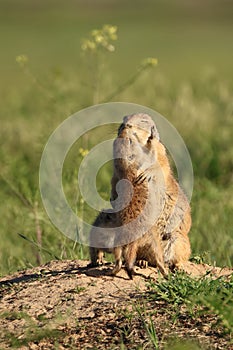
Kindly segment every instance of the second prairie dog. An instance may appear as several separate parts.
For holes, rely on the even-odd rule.
[[[111,214],[111,219],[105,220],[102,215],[101,227],[109,227],[109,223],[113,227],[124,225],[134,218],[141,212],[145,202],[149,200],[149,212],[154,206],[159,213],[155,222],[146,233],[137,232],[137,224],[132,232],[126,232],[129,236],[129,243],[122,245],[118,244],[116,235],[114,252],[116,260],[116,266],[113,273],[117,273],[121,267],[121,255],[123,255],[129,276],[132,277],[135,260],[141,259],[146,260],[152,265],[158,266],[163,274],[165,274],[163,262],[171,268],[182,268],[182,265],[189,259],[191,251],[188,235],[191,225],[191,220],[190,207],[187,199],[172,174],[165,148],[159,140],[159,134],[151,118],[145,114],[135,114],[130,116],[125,117],[119,129],[118,136],[114,143],[114,174],[112,180],[112,195],[113,207],[116,212]],[[117,183],[123,179],[127,179],[133,184],[134,194],[132,198],[131,203],[122,210],[118,210],[120,205],[117,190]],[[101,255],[103,250],[93,248],[91,252],[91,259],[94,264],[96,258],[93,252],[98,251]]]

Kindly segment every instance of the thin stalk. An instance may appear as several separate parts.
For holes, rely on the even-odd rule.
[[[40,246],[34,241],[30,239],[24,235],[20,233],[17,233],[19,236],[28,242],[32,244],[37,247],[40,251],[43,251],[50,255],[52,257],[56,259],[56,260],[60,260],[60,258],[55,255],[45,248],[41,246]]]
[[[35,202],[34,208],[33,213],[34,211],[35,223],[36,234],[37,240],[37,244],[40,248],[41,250],[42,242],[42,231],[39,220],[38,215],[38,202]],[[42,264],[42,260],[40,252],[40,250],[38,250],[36,256],[36,260],[38,265],[40,265]]]
[[[103,103],[108,102],[110,101],[118,95],[124,91],[130,86],[134,84],[139,78],[144,71],[149,67],[145,66],[140,66],[137,71],[128,79],[119,86],[110,94],[99,103]]]

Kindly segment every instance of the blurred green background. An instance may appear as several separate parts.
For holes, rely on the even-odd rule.
[[[184,139],[191,154],[195,175],[195,185],[192,202],[193,226],[190,234],[193,250],[193,257],[199,261],[205,260],[220,265],[232,265],[233,253],[232,219],[233,199],[233,100],[232,96],[233,86],[233,2],[229,0],[186,0],[148,0],[143,1],[135,0],[80,0],[60,1],[0,0],[0,40],[1,44],[0,65],[0,102],[1,106],[0,151],[1,168],[0,173],[0,232],[1,236],[0,267],[1,274],[48,261],[55,256],[59,258],[87,258],[87,248],[75,244],[64,237],[49,221],[41,203],[38,187],[38,171],[41,154],[46,141],[53,130],[69,115],[96,102],[106,101],[109,93],[117,91],[112,100],[137,103],[155,109],[172,122]],[[68,199],[73,208],[92,220],[95,214],[81,200],[78,192],[74,194],[77,183],[77,168],[83,156],[82,149],[88,149],[98,141],[98,134],[90,133],[72,148],[64,167],[63,185]],[[83,55],[81,51],[81,42],[93,29],[100,28],[105,24],[118,26],[118,40],[114,43],[116,50],[97,57],[87,53]],[[107,164],[101,171],[96,183],[102,196],[109,199],[111,172],[111,165]],[[149,68],[140,73],[138,68],[144,58],[157,57],[159,64],[154,68]],[[25,66],[17,64],[16,57],[23,54],[29,58]],[[101,72],[98,77],[98,96],[95,96],[96,81],[94,77],[97,69]],[[107,130],[108,135],[114,135],[115,130]]]
[[[91,29],[101,27],[104,23],[114,24],[119,27],[119,41],[117,47],[117,54],[110,59],[112,68],[117,76],[133,71],[140,60],[145,57],[154,55],[159,58],[160,66],[160,71],[167,75],[172,82],[176,83],[202,74],[205,67],[210,67],[216,70],[221,78],[230,78],[233,73],[232,23],[233,7],[232,1],[226,0],[187,1],[183,0],[170,1],[166,0],[125,1],[121,0],[77,1],[73,0],[65,1],[58,0],[54,1],[1,0],[0,22],[1,28],[0,34],[1,44],[1,89],[10,84],[17,87],[26,84],[15,64],[15,56],[25,52],[30,57],[33,70],[39,74],[43,73],[58,66],[67,72],[75,70],[77,74],[80,60],[80,40]]]

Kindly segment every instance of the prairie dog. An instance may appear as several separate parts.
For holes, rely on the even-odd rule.
[[[111,250],[115,253],[116,265],[112,273],[117,273],[121,267],[123,256],[129,277],[133,277],[135,260],[146,260],[152,265],[157,266],[164,275],[166,274],[165,264],[172,268],[180,268],[189,259],[191,252],[188,235],[191,225],[190,207],[186,197],[173,176],[166,153],[165,148],[159,140],[159,134],[152,119],[148,115],[140,113],[125,117],[118,131],[118,135],[113,145],[114,161],[114,170],[111,195],[112,205],[114,210],[110,220],[105,220],[101,212],[99,220],[102,216],[101,227],[107,227],[122,227],[123,234],[116,233],[114,239],[115,248]],[[118,197],[118,187],[119,181],[124,179],[128,180],[132,184],[132,188],[128,186]],[[90,250],[92,263],[95,264],[97,259],[94,250]],[[131,231],[123,228],[132,222]],[[127,243],[121,241],[124,235],[128,238]],[[101,254],[101,248],[96,250]],[[139,222],[143,222],[140,227]],[[156,214],[152,215],[154,210]]]
[[[114,234],[113,236],[109,233],[109,229],[115,228],[116,224],[116,215],[112,209],[108,209],[107,211],[103,210],[98,215],[93,224],[92,228],[90,232],[90,245],[89,249],[91,261],[90,265],[94,267],[94,266],[98,266],[104,264],[104,252],[110,253],[114,253]]]

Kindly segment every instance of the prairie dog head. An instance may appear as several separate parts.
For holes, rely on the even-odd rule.
[[[123,122],[120,126],[118,130],[118,137],[122,137],[131,139],[131,140],[139,143],[144,146],[147,146],[149,141],[150,143],[155,137],[159,142],[159,134],[157,129],[152,119],[149,115],[141,113],[137,114],[135,114],[123,117]]]
[[[143,171],[157,162],[157,149],[159,142],[159,134],[151,117],[146,114],[140,113],[124,117],[123,121],[118,130],[118,137],[115,139],[113,149],[115,167],[118,171],[119,177],[127,177],[128,172],[132,177],[132,171],[136,177]]]

